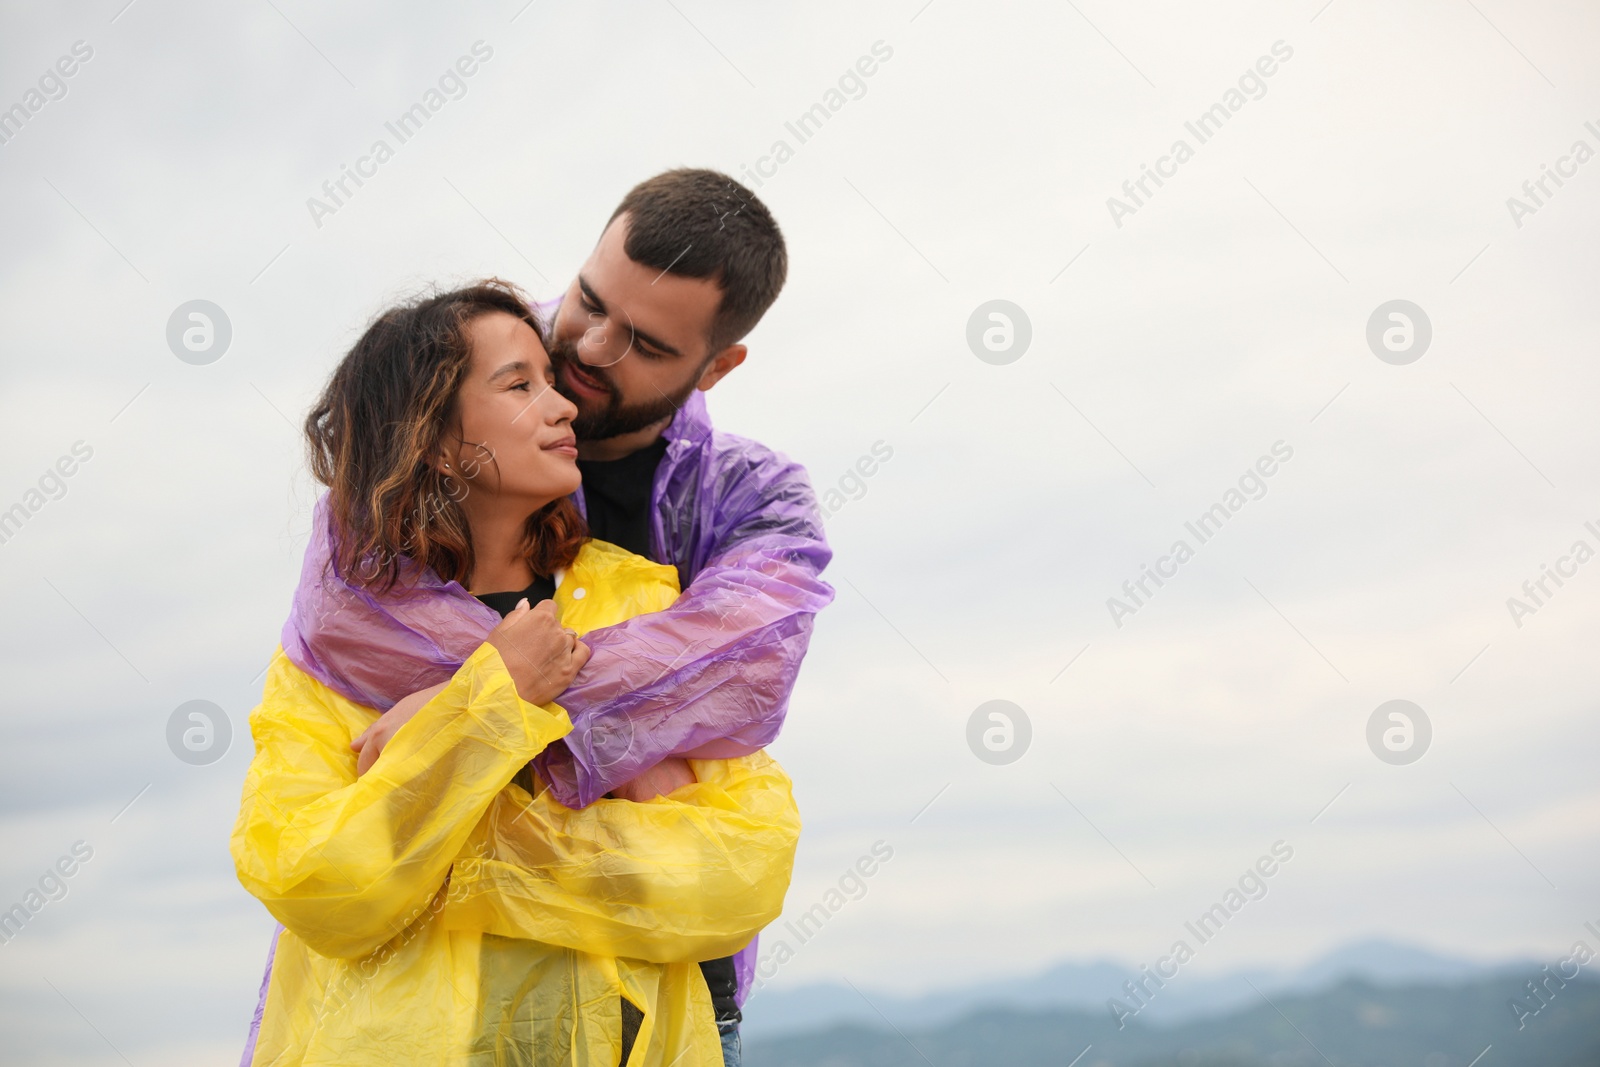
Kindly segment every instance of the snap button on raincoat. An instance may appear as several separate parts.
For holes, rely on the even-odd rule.
[[[765,752],[730,760],[690,761],[698,781],[647,803],[603,799],[579,811],[561,805],[537,779],[533,795],[511,780],[526,763],[572,729],[562,707],[522,701],[496,650],[485,645],[470,656],[442,691],[397,732],[372,768],[358,779],[349,743],[375,716],[295,666],[280,649],[267,674],[262,704],[249,717],[256,747],[230,846],[240,881],[282,924],[251,1064],[261,1067],[558,1064],[609,1067],[621,1057],[621,998],[629,999],[645,1016],[628,1064],[718,1067],[722,1053],[699,961],[734,954],[781,912],[800,826],[789,779]],[[587,544],[555,595],[562,622],[580,633],[671,604],[678,591],[675,572],[602,542]]]

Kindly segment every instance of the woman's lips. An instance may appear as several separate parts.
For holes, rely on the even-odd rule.
[[[578,455],[575,437],[569,436],[543,446],[542,450],[574,458]]]

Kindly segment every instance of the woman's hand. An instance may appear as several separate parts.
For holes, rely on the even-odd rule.
[[[358,777],[366,772],[380,755],[383,748],[399,729],[422,707],[445,688],[448,683],[442,683],[416,692],[403,698],[376,720],[350,743],[350,748],[358,753],[357,773]]]
[[[617,787],[610,794],[613,798],[639,802],[647,801],[657,796],[665,796],[681,786],[698,781],[686,759],[670,757],[641,774]]]
[[[486,642],[496,648],[513,680],[518,693],[528,704],[547,705],[567,689],[590,655],[589,647],[577,639],[575,631],[561,627],[554,602],[547,599],[531,609],[524,598],[487,637]]]
[[[532,704],[547,704],[565,690],[589,656],[589,648],[577,639],[575,632],[560,627],[553,601],[545,601],[532,609],[524,599],[485,640],[499,651],[521,697]],[[358,778],[370,768],[394,734],[449,683],[443,683],[405,696],[349,743],[352,750],[358,753],[357,772]],[[679,775],[657,780],[665,788],[637,797],[643,800],[694,780],[685,762],[681,774],[689,777],[678,781]],[[635,779],[640,793],[649,788],[644,782],[654,771]]]

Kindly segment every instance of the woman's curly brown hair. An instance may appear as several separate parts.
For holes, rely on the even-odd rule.
[[[344,578],[385,591],[396,583],[404,557],[427,566],[447,581],[465,582],[473,569],[472,544],[466,515],[460,503],[468,487],[459,479],[439,470],[439,458],[466,444],[460,437],[456,398],[472,363],[466,325],[479,316],[502,311],[528,324],[544,343],[545,331],[521,292],[510,283],[495,278],[395,307],[380,314],[337,367],[305,422],[312,474],[329,489],[330,512],[336,531],[333,565]],[[535,574],[548,575],[571,564],[589,534],[572,500],[562,497],[529,516],[525,529],[525,555]]]

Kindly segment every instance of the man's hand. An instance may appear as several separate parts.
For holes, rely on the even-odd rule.
[[[366,772],[380,755],[383,748],[399,729],[423,706],[446,687],[447,683],[441,683],[435,686],[413,693],[403,698],[390,709],[384,713],[350,743],[350,748],[358,753],[357,773],[358,777]]]
[[[681,758],[669,757],[633,779],[615,788],[610,794],[613,798],[641,802],[649,800],[657,796],[665,796],[681,786],[698,781],[686,760]]]
[[[498,650],[520,696],[529,703],[541,705],[548,704],[565,691],[589,657],[590,651],[574,632],[561,627],[554,602],[547,599],[531,609],[524,598],[487,637],[486,642]]]

